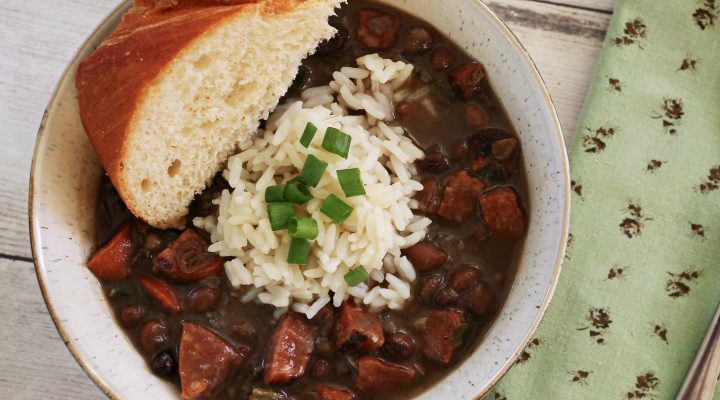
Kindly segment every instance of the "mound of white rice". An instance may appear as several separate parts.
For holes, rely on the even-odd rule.
[[[329,86],[312,88],[302,92],[302,100],[280,106],[267,122],[265,131],[252,141],[241,146],[241,152],[231,157],[223,175],[234,191],[225,190],[216,202],[219,206],[219,215],[194,220],[194,225],[211,233],[211,250],[225,257],[234,257],[224,267],[234,287],[252,286],[243,296],[244,301],[258,301],[281,308],[289,307],[311,318],[330,301],[337,307],[350,296],[376,310],[385,308],[400,309],[411,295],[411,282],[417,278],[413,267],[400,251],[422,240],[431,220],[413,215],[413,195],[423,187],[413,179],[415,172],[413,162],[425,156],[405,134],[403,128],[392,125],[394,92],[405,86],[412,74],[412,65],[385,59],[373,54],[357,59],[358,67],[345,67],[335,73]],[[263,195],[267,187],[285,182],[298,174],[309,153],[330,164],[318,186],[310,189],[313,199],[300,211],[318,221],[319,235],[312,244],[309,262],[306,266],[291,265],[286,262],[290,241],[287,231],[272,232]],[[327,127],[338,128],[352,137],[350,153],[346,160],[320,148]],[[360,168],[367,195],[346,198],[337,180],[336,169]],[[319,211],[322,200],[333,193],[354,208],[352,216],[339,226]],[[349,287],[343,276],[359,266],[364,266],[372,278],[354,287]],[[303,147],[299,140],[308,121],[319,128],[310,148]],[[361,115],[348,115],[348,109],[361,111]]]

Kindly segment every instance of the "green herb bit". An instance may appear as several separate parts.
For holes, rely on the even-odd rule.
[[[286,229],[288,225],[290,218],[294,215],[294,211],[292,203],[272,203],[267,205],[267,210],[272,230],[275,231]]]
[[[265,194],[265,200],[267,204],[274,203],[285,202],[284,193],[285,189],[285,185],[274,185],[276,186],[271,186],[266,189]]]
[[[293,182],[285,185],[284,193],[283,198],[288,202],[300,205],[304,204],[311,200],[312,196],[308,188],[304,183],[300,182]]]
[[[351,169],[339,170],[338,169],[337,174],[339,182],[344,192],[347,197],[352,197],[356,196],[365,195],[366,193],[363,182],[362,182],[360,169],[356,168]]]
[[[313,155],[309,155],[305,161],[303,168],[299,177],[300,181],[310,186],[315,187],[317,186],[324,173],[327,168],[328,164],[320,160]]]
[[[365,281],[369,278],[369,274],[363,266],[360,266],[352,271],[351,271],[344,275],[344,278],[347,284],[351,287],[357,286],[359,284]]]
[[[293,264],[306,265],[308,261],[310,250],[310,244],[308,240],[301,238],[292,238],[287,261],[289,264]]]
[[[323,149],[347,159],[349,152],[352,137],[335,128],[330,127],[326,131],[322,144]]]
[[[301,137],[300,142],[305,148],[309,147],[318,129],[317,128],[312,122],[308,122]]]
[[[296,238],[300,238],[310,240],[315,240],[318,235],[318,227],[317,223],[314,219],[310,218],[306,218],[292,217],[289,221],[288,228],[288,232],[291,237]]]
[[[466,323],[462,323],[455,332],[454,337],[455,342],[458,346],[462,344],[469,328],[469,325]]]
[[[327,216],[337,224],[341,224],[353,213],[353,208],[349,205],[344,202],[336,196],[331,194],[326,198],[321,207],[320,211]]]

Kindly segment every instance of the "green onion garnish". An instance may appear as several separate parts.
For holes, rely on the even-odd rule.
[[[351,137],[338,129],[332,127],[327,129],[322,143],[322,147],[329,152],[336,154],[344,158],[348,157],[351,141]]]
[[[312,187],[316,187],[320,180],[328,165],[328,164],[320,160],[313,155],[309,155],[305,161],[303,168],[299,177],[300,181]]]
[[[337,224],[341,224],[353,213],[353,208],[344,202],[336,196],[331,194],[326,198],[321,207],[320,211],[331,219]]]
[[[288,227],[288,232],[291,237],[312,240],[316,239],[318,235],[318,227],[317,223],[314,219],[310,218],[303,218],[293,217],[289,220]]]
[[[303,265],[307,264],[308,259],[310,251],[310,244],[308,240],[300,238],[292,238],[287,261],[290,264],[296,264]]]
[[[285,185],[274,185],[276,186],[271,186],[266,189],[265,194],[265,200],[267,204],[274,203],[283,202],[285,201],[284,197]]]
[[[308,122],[303,133],[301,137],[300,142],[305,148],[309,147],[317,131],[317,127],[311,122]]]
[[[313,198],[312,197],[307,186],[300,182],[293,182],[285,185],[284,196],[285,201],[296,204],[301,205],[306,203]]]
[[[353,270],[344,275],[345,280],[350,287],[354,287],[363,282],[369,278],[369,274],[363,266],[359,266],[359,267]]]
[[[337,174],[339,182],[344,192],[347,197],[352,197],[356,196],[365,195],[366,193],[361,177],[361,171],[357,168],[352,168],[354,169],[337,170]]]
[[[292,204],[288,203],[272,203],[267,205],[267,210],[272,230],[274,231],[286,229],[288,227],[288,223],[290,219],[294,214],[294,210]]]
[[[466,323],[462,323],[455,332],[454,337],[454,339],[457,345],[461,345],[463,342],[466,334],[470,326]]]

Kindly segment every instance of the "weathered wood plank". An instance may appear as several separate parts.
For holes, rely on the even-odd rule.
[[[525,0],[527,1],[540,2],[540,3],[564,5],[569,7],[576,8],[582,8],[590,10],[595,10],[607,13],[611,13],[613,11],[619,0]]]
[[[488,4],[510,27],[526,48],[538,66],[541,74],[547,85],[555,103],[564,132],[566,143],[571,143],[596,61],[599,55],[610,15],[542,3],[519,0],[489,0]]]
[[[0,3],[0,91],[0,131],[2,135],[2,145],[0,151],[0,204],[0,226],[0,254],[30,257],[27,217],[27,195],[31,158],[37,130],[46,106],[57,80],[76,50],[85,38],[111,9],[117,4],[118,0],[81,0],[41,1],[5,0]]]
[[[0,259],[0,274],[4,277],[0,282],[0,314],[4,325],[0,332],[0,399],[89,399],[101,399],[105,397],[79,367],[60,338],[43,302],[35,276],[32,263]]]

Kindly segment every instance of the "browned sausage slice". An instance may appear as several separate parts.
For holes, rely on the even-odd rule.
[[[97,278],[104,281],[118,281],[124,279],[130,275],[132,260],[136,250],[132,238],[132,233],[131,226],[128,225],[115,234],[115,235],[110,241],[94,253],[87,265]]]
[[[450,309],[430,312],[427,317],[425,327],[422,333],[421,348],[424,355],[434,361],[445,364],[449,363],[452,358],[454,350],[457,345],[455,338],[456,332],[464,322],[464,317],[463,313],[457,310]]]
[[[182,392],[182,400],[200,400],[212,398],[222,386],[234,368],[240,365],[245,360],[245,354],[240,352],[216,334],[199,325],[189,322],[184,322],[182,326],[182,334],[179,347],[179,370]]]
[[[323,400],[353,400],[356,398],[354,393],[350,390],[346,388],[342,387],[323,385],[318,385],[316,388],[316,392],[321,396]]]
[[[172,245],[164,250],[154,259],[153,264],[154,269],[162,272],[169,277],[175,280],[182,281],[198,281],[212,275],[217,275],[222,269],[224,261],[219,255],[207,251],[208,247],[208,242],[193,229],[186,229],[173,243]]]
[[[285,385],[290,383],[294,380],[303,376],[311,358],[314,348],[314,339],[312,330],[306,319],[290,311],[279,323],[269,344],[265,362],[264,380],[266,384],[274,384]]]
[[[525,219],[515,192],[510,188],[500,188],[484,194],[480,199],[480,205],[484,219],[488,228],[495,237],[510,240],[516,240],[522,238],[526,230]]]
[[[470,99],[487,87],[488,83],[485,69],[482,64],[473,62],[462,65],[449,73],[450,84],[466,99]]]
[[[414,369],[391,363],[375,357],[369,356],[363,356],[358,363],[358,373],[356,381],[356,387],[362,391],[368,393],[385,393],[399,390],[409,385],[414,381],[416,373]]]
[[[391,47],[395,42],[397,38],[397,32],[400,25],[400,19],[393,15],[376,10],[363,10],[359,12],[359,21],[358,36],[361,42],[367,47],[373,49],[385,49]]]
[[[485,189],[485,184],[480,180],[473,177],[465,170],[461,170],[449,179],[444,191],[442,200],[437,214],[447,219],[453,220],[459,223],[465,222],[472,217],[475,210],[478,196]]]
[[[349,351],[358,351],[364,353],[368,353],[381,347],[384,342],[384,338],[381,321],[377,315],[365,310],[362,306],[356,305],[349,301],[345,301],[342,306],[336,325],[335,343],[338,350]]]
[[[148,275],[142,274],[137,277],[139,282],[155,300],[173,314],[178,315],[182,312],[180,303],[172,287],[166,282],[154,278]]]

